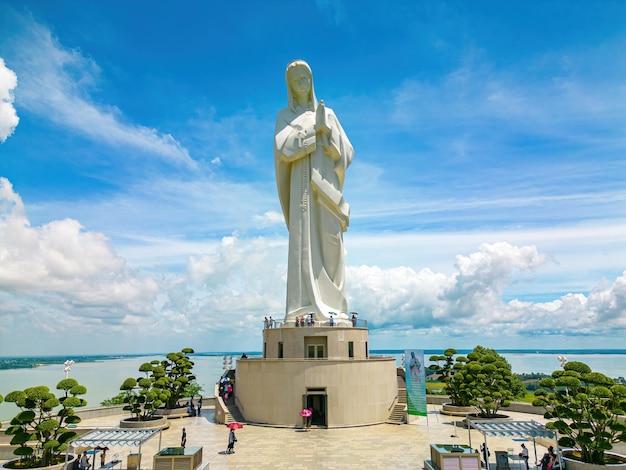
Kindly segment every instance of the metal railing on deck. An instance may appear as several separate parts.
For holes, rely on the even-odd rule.
[[[266,324],[263,320],[263,329],[282,328],[284,323],[281,321],[272,320],[272,322]],[[364,319],[356,319],[356,323],[353,323],[353,327],[362,328],[368,328],[368,321]],[[326,324],[322,324],[319,322],[312,324],[307,324],[301,325],[298,327],[308,328],[312,328],[324,326],[329,326]],[[295,322],[293,322],[291,326],[295,326]]]

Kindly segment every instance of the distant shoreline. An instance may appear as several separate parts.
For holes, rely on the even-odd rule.
[[[154,356],[163,356],[167,353],[136,353],[132,354],[116,354],[82,355],[77,356],[67,355],[37,356],[0,356],[0,370],[35,368],[48,365],[62,364],[69,359],[82,363]],[[606,355],[611,354],[626,355],[626,349],[561,349],[557,350],[547,349],[496,349],[500,354],[549,354]],[[193,353],[191,357],[197,356],[201,357],[236,356],[242,355],[242,351],[219,351],[217,352],[207,352]],[[405,350],[391,349],[381,349],[379,350],[370,350],[371,355],[401,355]],[[444,349],[424,349],[425,356],[443,354]],[[245,352],[251,357],[263,355],[260,351]],[[472,349],[458,349],[458,354],[464,355],[469,353]]]

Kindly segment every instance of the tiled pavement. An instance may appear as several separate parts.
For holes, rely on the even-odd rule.
[[[396,425],[386,424],[362,427],[335,429],[316,429],[306,432],[299,429],[266,427],[247,425],[236,432],[238,439],[234,454],[226,454],[228,431],[225,425],[218,425],[213,422],[213,409],[203,409],[203,417],[174,419],[170,421],[170,428],[162,433],[161,447],[178,446],[183,426],[187,433],[187,446],[203,446],[203,466],[210,470],[227,469],[410,469],[423,469],[423,461],[430,458],[429,444],[468,444],[468,431],[459,427],[455,428],[453,422],[463,425],[460,419],[439,414],[439,408],[429,404],[429,419],[422,417],[408,425]],[[493,464],[496,450],[512,449],[515,453],[519,453],[521,441],[508,438],[487,438]],[[155,437],[142,446],[142,469],[152,468],[152,455],[158,451],[159,439]],[[84,420],[80,425],[89,427],[117,427],[121,415]],[[111,448],[107,454],[109,459],[117,455],[126,465],[126,455],[137,452],[137,448]],[[507,412],[511,419],[544,422],[541,416]],[[472,447],[478,448],[485,438],[476,431],[471,431]],[[531,465],[534,461],[532,440],[526,443],[531,455]],[[540,459],[546,448],[538,446],[537,452]],[[518,470],[517,465],[512,465],[511,470]]]

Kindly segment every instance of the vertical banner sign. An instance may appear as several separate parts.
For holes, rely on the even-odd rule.
[[[427,416],[426,388],[425,377],[424,354],[423,350],[407,350],[405,352],[405,373],[407,400],[407,411],[409,415]]]

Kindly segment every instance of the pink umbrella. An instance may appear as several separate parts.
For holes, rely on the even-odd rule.
[[[308,417],[312,416],[312,411],[309,409],[304,409],[300,412],[300,416],[304,417]]]
[[[228,423],[226,426],[231,429],[240,429],[244,426],[243,425],[237,422],[230,422],[232,423]]]

